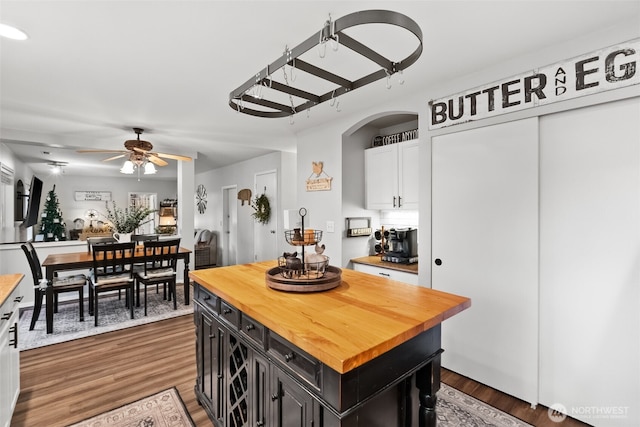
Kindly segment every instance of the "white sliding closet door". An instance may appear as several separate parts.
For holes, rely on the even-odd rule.
[[[562,404],[571,416],[597,426],[640,426],[640,99],[635,98],[551,115],[540,118],[541,163],[540,200],[540,402],[548,406]]]
[[[432,288],[471,297],[471,308],[442,324],[443,366],[522,399],[533,404],[537,403],[538,359],[538,120],[533,118],[433,138],[432,251]]]

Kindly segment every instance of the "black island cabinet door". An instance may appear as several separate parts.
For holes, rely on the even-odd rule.
[[[314,403],[314,399],[301,387],[279,369],[272,367],[271,395],[272,405],[272,421],[271,425],[275,427],[313,427],[318,424],[314,424],[314,413],[313,409]]]
[[[205,409],[211,418],[220,425],[224,425],[224,404],[225,400],[224,391],[224,358],[222,354],[224,347],[224,332],[217,320],[206,311],[195,305],[195,316],[198,326],[196,330],[197,340],[198,368],[197,395],[198,401]]]

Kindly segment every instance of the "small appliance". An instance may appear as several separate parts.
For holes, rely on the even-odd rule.
[[[393,228],[389,230],[388,243],[389,249],[382,257],[382,261],[385,261],[397,263],[409,264],[418,262],[418,241],[417,234],[418,230],[414,228],[409,228],[397,229]]]

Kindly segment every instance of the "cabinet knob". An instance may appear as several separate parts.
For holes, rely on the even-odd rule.
[[[258,422],[257,420],[256,426],[259,427],[263,427],[265,425],[263,420],[259,420]]]
[[[252,331],[251,330],[255,329],[255,326],[253,324],[249,324],[244,328],[248,331]]]
[[[287,354],[283,357],[285,357],[285,361],[289,362],[294,359],[294,355],[295,356],[293,352]]]
[[[271,395],[271,400],[274,401],[278,400],[279,396],[279,394],[277,393]]]
[[[223,308],[223,314],[229,314],[233,311],[230,309],[225,308],[224,310]]]
[[[442,264],[442,260],[438,258],[436,258],[434,262],[437,266],[440,266]]]
[[[215,332],[214,334],[210,334],[209,337],[211,339],[216,338]]]
[[[14,301],[15,302],[19,303],[20,302],[21,302],[24,297],[23,296],[19,296],[15,298]]]
[[[3,315],[2,314],[1,320],[9,320],[11,317],[13,313],[13,311],[6,313]]]

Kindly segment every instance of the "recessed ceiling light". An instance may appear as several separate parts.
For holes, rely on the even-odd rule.
[[[15,40],[24,40],[28,39],[28,35],[24,32],[14,27],[4,24],[0,24],[0,36],[1,36]]]

